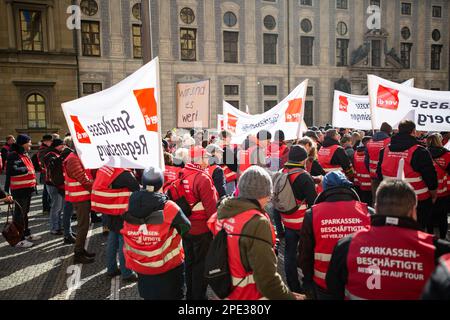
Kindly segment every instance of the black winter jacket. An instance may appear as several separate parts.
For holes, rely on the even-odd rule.
[[[298,259],[297,264],[302,270],[304,277],[304,281],[307,286],[312,284],[314,271],[314,259],[315,239],[313,229],[312,217],[313,213],[313,208],[306,211],[306,213],[300,235],[298,251]],[[315,204],[326,202],[355,201],[360,201],[360,200],[357,194],[353,189],[345,187],[334,187],[322,192],[316,200]],[[375,213],[374,208],[368,207],[369,212],[371,215]]]
[[[441,260],[425,287],[422,297],[423,300],[445,300],[450,301],[450,270],[445,262],[446,261]]]
[[[435,170],[431,156],[427,149],[419,145],[419,148],[413,153],[411,161],[411,165],[413,169],[421,174],[423,180],[427,186],[430,191],[436,190],[438,186],[436,169]],[[391,143],[387,146],[391,151],[396,152],[400,152],[406,150],[420,143],[417,140],[417,139],[407,134],[400,134],[400,133],[392,137]],[[384,152],[385,148],[380,151],[379,161],[377,169],[377,175],[380,181],[384,179],[383,178],[381,167],[383,162]]]
[[[8,155],[7,160],[6,174],[5,187],[5,191],[9,193],[10,187],[10,181],[12,176],[16,176],[21,175],[28,173],[28,170],[24,162],[20,159],[19,154],[22,155],[26,154],[28,156],[25,152],[24,148],[16,144],[13,144]],[[25,198],[30,196],[34,190],[34,188],[25,188],[21,189],[11,190],[11,195],[15,198]]]
[[[350,235],[340,240],[335,247],[332,256],[326,278],[327,288],[335,300],[343,300],[345,296],[345,288],[348,279],[347,258],[353,235]],[[450,243],[446,241],[438,239],[434,239],[433,244],[435,247],[435,264],[438,264],[439,259],[443,254],[450,253]],[[404,228],[416,230],[420,230],[420,227],[417,222],[409,218],[398,218],[399,220],[398,228]],[[378,214],[371,217],[371,226],[381,226],[386,225],[386,218],[389,217]]]

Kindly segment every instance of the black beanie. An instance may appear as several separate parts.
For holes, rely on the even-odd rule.
[[[25,144],[26,144],[31,141],[31,139],[28,135],[24,134],[20,134],[17,136],[16,143],[17,145],[21,146]]]
[[[290,148],[288,159],[288,162],[293,163],[300,163],[305,160],[308,156],[306,149],[302,146],[298,145],[295,145]]]
[[[51,145],[51,147],[55,148],[59,146],[64,144],[64,141],[61,139],[54,139]]]

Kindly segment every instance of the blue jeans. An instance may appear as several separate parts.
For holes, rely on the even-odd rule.
[[[47,192],[51,200],[50,213],[50,229],[55,232],[62,229],[62,222],[61,218],[64,207],[64,196],[60,194],[57,187],[50,185],[46,185]]]
[[[122,235],[116,232],[110,231],[108,236],[106,253],[107,265],[107,273],[113,274],[117,269],[117,252],[119,256],[119,262],[122,279],[126,279],[132,275],[132,270],[126,268],[125,260],[123,250],[124,241]]]
[[[157,275],[148,275],[138,274],[138,288],[140,296],[145,300],[181,300],[183,297],[184,275],[184,267],[183,264],[178,267],[165,273]]]
[[[66,201],[64,202],[63,217],[63,221],[64,237],[68,238],[71,236],[72,232],[71,223],[71,219],[73,212],[73,204],[70,202]]]
[[[294,292],[301,293],[302,289],[299,280],[297,266],[297,253],[298,245],[300,237],[297,231],[285,227],[285,247],[284,264],[287,283],[290,290]]]

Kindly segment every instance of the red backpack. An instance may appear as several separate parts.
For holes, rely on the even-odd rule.
[[[183,185],[183,181],[186,177],[196,173],[192,173],[184,177],[184,173],[182,170],[176,180],[168,182],[163,185],[163,192],[167,195],[169,199],[176,203],[182,210],[184,214],[188,217],[192,214],[192,209],[188,202],[186,198],[186,194],[185,189]],[[195,177],[194,180],[195,183]]]

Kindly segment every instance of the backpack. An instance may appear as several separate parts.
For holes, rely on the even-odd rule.
[[[169,199],[176,203],[187,217],[190,217],[192,213],[192,209],[187,200],[186,197],[185,189],[182,181],[188,176],[185,176],[181,173],[178,178],[173,181],[166,183],[163,187],[163,192],[167,195]],[[195,182],[195,176],[194,181]]]
[[[66,157],[61,156],[51,157],[46,167],[47,171],[47,176],[48,180],[56,186],[59,186],[64,184],[63,163]]]
[[[38,158],[38,153],[34,153],[31,158],[31,159],[35,172],[41,172],[41,166],[40,162]]]
[[[294,170],[287,173],[282,170],[278,171],[273,177],[273,189],[272,202],[274,209],[282,213],[286,214],[290,214],[295,212],[298,208],[298,206],[289,178],[290,175],[298,173],[302,173],[305,171],[302,169],[297,169],[299,170]]]
[[[229,234],[223,229],[218,232],[212,241],[205,259],[205,269],[204,276],[208,285],[210,286],[213,291],[220,299],[224,299],[232,293],[232,278],[229,267],[228,258],[228,251],[227,236],[229,235],[246,237],[266,242],[272,246],[273,244],[265,240],[260,238],[242,234]],[[240,284],[239,282],[236,287]]]

